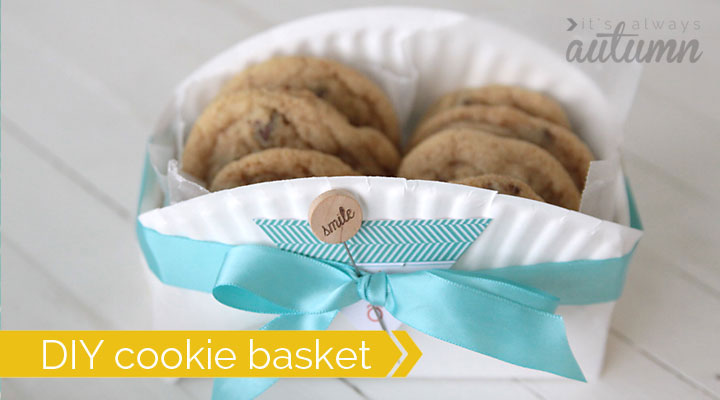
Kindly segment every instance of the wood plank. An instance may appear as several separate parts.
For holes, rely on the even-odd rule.
[[[40,152],[56,154],[72,173],[86,179],[130,213],[134,210],[145,142],[176,84],[206,59],[256,30],[258,26],[222,8],[192,0],[124,3],[104,0],[91,3],[79,1],[65,3],[47,2],[41,6],[36,2],[13,2],[3,5],[3,98],[3,118],[24,132]]]
[[[106,96],[85,80],[69,74],[61,67],[42,58],[34,43],[20,43],[16,40],[3,40],[3,55],[13,62],[4,63],[2,83],[5,100],[3,106],[3,126],[10,129],[45,162],[53,163],[62,174],[74,177],[75,181],[86,180],[86,186],[92,186],[109,196],[115,207],[129,216],[134,207],[140,173],[142,167],[144,144],[149,131],[149,124],[142,121],[119,100]],[[10,38],[23,36],[19,34],[5,34]]]
[[[102,329],[110,325],[103,316],[90,308],[67,290],[51,276],[28,254],[23,253],[9,237],[8,233],[4,233],[2,239],[2,303],[4,307],[2,314],[2,329],[76,329],[80,330],[89,329]],[[65,311],[59,314],[58,309]]]
[[[19,249],[7,232],[3,232],[2,251],[3,283],[2,298],[3,308],[2,317],[3,329],[106,329],[111,325],[108,321],[109,315],[101,315],[71,293],[32,258],[32,254],[26,254]],[[71,399],[86,399],[169,398],[184,400],[207,398],[196,396],[179,387],[174,387],[159,379],[3,379],[2,388],[3,399],[44,399],[48,398]]]
[[[257,399],[308,399],[331,398],[355,400],[356,399],[368,399],[363,393],[359,393],[351,386],[339,379],[281,379],[274,385]],[[188,393],[191,393],[196,398],[205,400],[210,398],[212,390],[212,379],[180,379],[176,384]]]
[[[699,171],[720,172],[720,159],[717,155],[717,150],[720,146],[720,138],[717,134],[717,125],[720,119],[708,117],[699,112],[680,106],[678,101],[672,97],[663,97],[656,89],[659,84],[650,87],[642,87],[636,98],[626,129],[625,148],[628,154],[640,159],[657,171],[655,179],[671,183],[669,190],[688,192],[692,197],[705,198],[712,201],[720,201],[720,179],[709,179],[707,174],[698,173]]]
[[[720,235],[720,226],[716,223],[720,218],[720,210],[716,207],[717,201],[693,189],[683,180],[677,179],[635,154],[627,154],[625,165],[626,171],[631,181],[645,229],[643,243],[675,269],[677,273],[695,281],[696,286],[720,294],[720,271],[717,267],[717,261],[720,257],[720,249],[717,245],[717,239]],[[711,168],[708,173],[713,173]]]
[[[696,388],[698,392],[711,393],[716,398],[720,398],[720,382],[717,378],[718,370],[717,360],[720,360],[720,342],[717,335],[720,330],[720,319],[717,314],[720,309],[720,296],[698,287],[696,283],[686,279],[678,273],[678,269],[647,244],[641,244],[629,272],[624,295],[616,308],[612,324],[615,330],[635,346],[636,350],[645,353],[659,365],[678,376],[677,380],[681,380]],[[608,373],[613,366],[609,364]]]
[[[720,27],[715,23],[720,12],[720,3],[712,1],[693,1],[692,5],[676,3],[669,6],[664,18],[685,20],[691,23],[685,33],[675,33],[665,30],[655,35],[648,33],[647,39],[675,39],[679,42],[685,40],[697,39],[703,53],[697,62],[691,63],[686,60],[680,63],[653,63],[645,65],[640,90],[669,101],[691,119],[695,117],[718,120],[717,105],[720,100],[720,82],[707,78],[720,68],[720,53],[712,50],[720,39]],[[665,119],[665,114],[660,117],[655,119]],[[696,21],[699,28],[693,27]]]
[[[370,398],[375,399],[468,399],[520,399],[535,400],[543,398],[534,389],[512,380],[473,380],[459,379],[455,380],[437,379],[350,379],[349,381]]]
[[[129,379],[91,378],[57,379],[2,379],[2,398],[6,400],[16,400],[25,399],[30,400],[55,399],[92,400],[102,399],[106,400],[151,399],[204,400],[209,398],[198,398],[184,392],[179,388],[175,388],[163,380],[155,378]]]
[[[564,380],[555,381],[528,380],[524,382],[538,392],[543,398],[556,400],[571,399],[581,399],[588,400],[599,399],[688,399],[693,398],[702,399],[712,398],[675,378],[670,373],[651,362],[616,337],[612,336],[609,339],[605,373],[599,381],[591,384]]]
[[[352,0],[315,0],[300,2],[288,2],[279,7],[274,3],[249,0],[223,0],[254,19],[274,23],[283,22],[314,14],[335,10],[360,7],[387,6],[425,7],[455,10],[471,14],[489,16],[495,18],[505,18],[528,24],[536,23],[538,19],[556,20],[558,29],[564,30],[568,27],[567,16],[579,19],[584,17],[626,19],[649,17],[646,5],[619,0],[610,0],[602,2],[579,2],[564,0],[545,0],[541,6],[530,0],[511,2],[500,0],[486,0],[481,3],[471,0],[447,0],[440,3],[433,0],[414,0],[366,1],[361,4]],[[702,32],[711,38],[719,31],[712,19],[704,16],[718,15],[718,3],[706,0],[695,0],[688,3],[680,3],[669,1],[653,2],[653,16],[671,18],[700,19],[704,22]],[[705,49],[712,45],[707,43]],[[706,39],[704,34],[700,39]]]
[[[45,272],[75,296],[75,298],[98,314],[108,316],[106,329],[141,329],[149,326],[148,290],[142,276],[142,267],[131,220],[118,215],[85,191],[80,185],[68,178],[15,139],[16,133],[3,123],[2,147],[3,151],[2,201],[3,211],[3,234],[11,238],[23,254],[31,255],[35,263],[43,268]],[[5,304],[6,312],[14,307],[11,302]]]
[[[168,99],[174,86],[192,70],[212,56],[251,33],[265,26],[243,10],[224,2],[188,0],[125,1],[99,0],[91,3],[81,0],[70,0],[60,3],[49,1],[18,1],[5,4],[3,10],[3,28],[14,34],[6,35],[5,39],[35,46],[30,48],[42,59],[76,76],[108,97],[118,101],[129,107],[143,120],[154,122]]]

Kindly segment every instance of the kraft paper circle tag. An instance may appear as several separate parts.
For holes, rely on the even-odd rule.
[[[362,221],[362,209],[359,203],[352,194],[344,190],[335,189],[324,193],[317,197],[311,204],[308,218],[312,232],[317,238],[323,242],[331,244],[338,244],[346,241],[352,237],[359,231]]]

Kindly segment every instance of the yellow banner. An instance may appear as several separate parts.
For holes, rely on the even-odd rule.
[[[421,356],[421,352],[405,331],[393,331],[398,343],[384,331],[0,331],[0,377],[13,377],[371,377],[405,377]]]

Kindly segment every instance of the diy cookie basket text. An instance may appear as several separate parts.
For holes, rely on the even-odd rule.
[[[363,225],[349,248],[366,274],[385,271],[372,278],[354,277],[362,288],[353,304],[338,302],[322,321],[312,321],[316,329],[380,329],[367,301],[381,307],[389,328],[407,330],[424,354],[409,376],[421,378],[552,378],[594,379],[600,374],[612,308],[621,292],[628,263],[640,236],[639,222],[621,166],[619,150],[625,118],[639,73],[635,67],[611,65],[581,69],[548,46],[550,39],[536,34],[532,38],[487,20],[446,11],[410,8],[375,8],[334,12],[292,22],[248,38],[204,64],[179,85],[149,144],[139,209],[138,232],[154,297],[154,322],[157,329],[257,329],[271,322],[292,330],[292,323],[276,323],[286,303],[263,309],[229,300],[218,288],[228,276],[248,262],[263,263],[263,248],[280,248],[290,264],[303,262],[299,254],[322,260],[349,262],[341,245],[324,244],[302,237],[312,200],[331,189],[342,189],[352,194],[362,206]],[[181,172],[182,151],[193,124],[227,81],[246,67],[280,56],[303,55],[337,60],[372,78],[389,96],[407,139],[420,116],[439,97],[454,90],[493,84],[512,85],[541,92],[558,101],[567,112],[574,131],[587,145],[596,159],[590,165],[579,211],[471,186],[436,181],[366,176],[309,177],[252,184],[209,193],[202,184]],[[474,293],[472,299],[433,283],[438,279],[466,285]],[[271,304],[276,297],[271,290],[252,286],[244,289]],[[404,289],[399,274],[417,273],[421,287]],[[412,297],[423,297],[423,316],[407,310]],[[279,269],[267,264],[265,273],[273,279],[285,279]]]

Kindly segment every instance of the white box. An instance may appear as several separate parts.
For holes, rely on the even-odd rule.
[[[617,258],[631,251],[642,233],[626,226],[629,216],[624,178],[618,158],[623,122],[634,92],[638,72],[635,68],[582,70],[547,48],[540,37],[529,38],[489,21],[452,12],[413,8],[373,8],[337,12],[311,17],[277,27],[242,41],[208,62],[179,85],[148,149],[157,178],[150,181],[141,208],[140,223],[161,233],[230,244],[252,243],[273,244],[253,222],[253,218],[306,219],[309,204],[316,195],[332,188],[345,188],[356,194],[363,203],[366,219],[458,218],[489,217],[495,220],[461,258],[454,268],[475,269],[586,259]],[[599,161],[592,163],[580,213],[480,189],[445,183],[369,177],[309,178],[252,185],[210,194],[176,174],[176,163],[192,123],[226,79],[249,65],[279,55],[303,54],[335,58],[368,74],[388,92],[406,128],[438,96],[453,89],[492,83],[512,84],[547,92],[565,106],[577,133],[586,141]],[[258,329],[273,316],[248,313],[221,305],[208,294],[164,285],[148,271],[154,298],[155,329]],[[556,377],[550,374],[519,367],[435,339],[406,327],[424,354],[409,376],[425,378],[501,378]],[[600,374],[613,302],[589,305],[560,307],[557,313],[563,316],[572,350],[586,377],[591,380]],[[341,313],[330,329],[355,329]],[[166,203],[178,203],[159,208]]]

